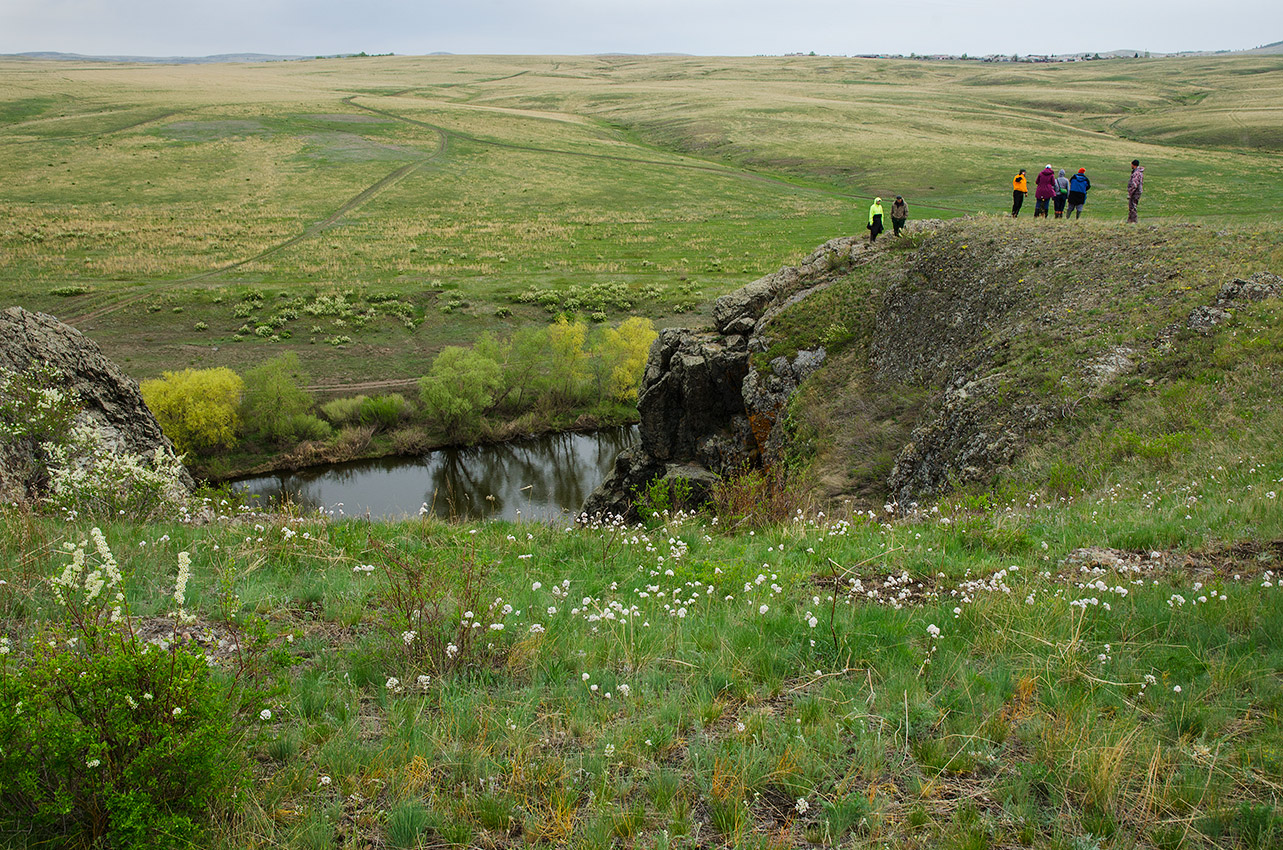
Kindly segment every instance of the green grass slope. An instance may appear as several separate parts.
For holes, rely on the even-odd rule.
[[[841,232],[850,198],[923,175],[938,204],[1002,209],[1011,165],[1101,149],[1087,220],[1068,222],[971,217],[878,248],[844,277],[775,320],[771,355],[823,343],[831,358],[793,407],[798,450],[819,486],[816,495],[793,491],[786,522],[752,526],[744,515],[659,514],[642,528],[412,522],[381,525],[322,516],[254,515],[214,496],[156,522],[0,506],[0,839],[14,848],[69,842],[76,820],[143,829],[135,796],[30,812],[31,790],[60,775],[91,799],[120,747],[67,720],[78,708],[21,688],[39,657],[76,659],[101,650],[66,641],[80,609],[59,604],[51,584],[84,549],[82,580],[98,606],[109,555],[84,543],[101,527],[139,640],[189,648],[232,701],[199,755],[247,770],[241,789],[198,813],[201,847],[512,847],[1275,848],[1283,835],[1283,528],[1279,388],[1283,340],[1279,300],[1231,304],[1229,320],[1199,334],[1184,323],[1234,278],[1283,268],[1270,206],[1278,163],[1263,153],[1119,139],[1109,128],[1135,111],[1225,84],[1227,68],[1258,68],[1272,85],[1276,59],[1192,60],[1175,76],[1157,62],[1106,62],[1042,69],[829,60],[496,59],[441,57],[217,69],[60,66],[63,82],[28,67],[4,109],[4,288],[27,306],[79,311],[140,372],[235,351],[236,304],[395,292],[418,305],[414,332],[387,317],[341,357],[383,364],[495,323],[496,292],[615,279],[656,285],[648,312],[716,294]],[[959,377],[985,416],[1039,411],[1010,461],[913,512],[882,506],[895,457]],[[180,744],[185,722],[140,682],[86,692],[97,714]],[[1154,167],[1141,214],[1166,221],[1122,226],[1121,177],[1135,150]],[[13,740],[67,744],[65,758],[23,775]],[[224,330],[217,353],[181,328],[199,318]],[[171,618],[182,552],[191,557],[183,620]],[[843,171],[862,144],[888,172]],[[1125,348],[1132,366],[1101,380],[1094,367]],[[885,334],[894,314],[915,318],[917,334]],[[454,293],[473,306],[440,313],[440,294]],[[153,675],[172,668],[168,651],[151,651]],[[767,498],[745,482],[736,505]],[[813,148],[799,127],[833,133]],[[295,345],[246,340],[264,354]],[[125,346],[126,330],[160,352]],[[911,127],[914,86],[927,93]]]
[[[1283,244],[1272,228],[1187,225],[1128,226],[1082,220],[1041,222],[986,218],[955,220],[884,247],[876,260],[864,262],[845,278],[785,312],[765,331],[774,343],[763,359],[824,344],[831,359],[794,404],[800,453],[809,457],[823,494],[855,496],[877,501],[904,495],[887,485],[897,458],[933,450],[948,454],[933,428],[965,419],[974,431],[1014,435],[1016,447],[985,467],[983,450],[967,449],[980,460],[945,460],[931,487],[918,491],[924,500],[969,485],[1017,494],[1049,487],[1060,495],[1100,486],[1132,469],[1197,468],[1228,454],[1270,455],[1283,427],[1277,404],[1283,343],[1280,299],[1228,304],[1233,318],[1203,334],[1186,326],[1194,309],[1216,304],[1221,287],[1238,278],[1283,269]]]
[[[241,694],[227,723],[233,742],[222,758],[252,764],[253,783],[214,810],[202,846],[313,848],[355,843],[395,846],[754,847],[1275,847],[1282,828],[1283,591],[1278,588],[1282,467],[1276,455],[1214,457],[1206,469],[1167,468],[1065,496],[1037,489],[1013,501],[954,503],[907,521],[838,507],[749,533],[677,515],[643,529],[571,529],[493,524],[470,528],[427,521],[378,526],[314,517],[212,515],[210,522],[104,523],[141,636],[207,654],[217,681]],[[0,524],[0,629],[9,642],[2,675],[19,678],[45,623],[63,618],[46,582],[71,558],[60,547],[87,537],[89,521],[56,522],[7,509]],[[185,625],[168,619],[179,551],[192,554]],[[7,805],[0,824],[9,846],[22,846],[32,822]],[[100,697],[105,705],[145,702],[127,689]],[[1173,539],[1205,541],[1192,549],[1149,548]]]

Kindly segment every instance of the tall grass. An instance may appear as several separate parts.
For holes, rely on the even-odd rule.
[[[116,524],[105,529],[135,598],[165,596],[165,568],[177,551],[191,551],[195,630],[221,634],[229,580],[272,716],[266,723],[253,705],[242,716],[260,780],[221,835],[228,846],[321,843],[340,833],[396,845],[522,841],[678,843],[791,846],[867,841],[998,846],[1192,842],[1231,847],[1267,847],[1280,826],[1277,667],[1283,659],[1283,591],[1277,587],[1283,466],[1225,454],[1209,469],[1160,475],[1124,465],[1110,485],[1060,500],[960,500],[910,517],[830,509],[728,534],[727,519],[673,514],[655,528],[558,528],[500,523],[466,526],[429,519],[393,524],[248,514],[214,501],[209,523]],[[84,528],[8,509],[2,524],[4,633],[12,642],[11,671],[48,602],[42,578],[58,570],[57,545],[85,534]],[[449,580],[424,582],[448,616],[408,630],[392,593],[419,564],[439,579],[452,551],[482,570],[476,591],[460,595]],[[1188,535],[1166,546],[1066,555],[1120,537],[1158,539],[1172,521]],[[473,648],[451,655],[445,637],[461,623]]]

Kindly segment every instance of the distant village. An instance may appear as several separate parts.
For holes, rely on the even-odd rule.
[[[990,63],[1061,63],[1118,59],[1130,59],[1260,54],[1265,55],[1283,55],[1283,40],[1243,50],[1187,51],[1172,53],[1153,53],[1149,51],[1123,50],[1044,55],[994,54],[975,56],[964,53],[960,55],[953,54],[879,53],[853,54],[853,58],[935,61],[972,61]],[[816,56],[815,51],[784,54],[788,56]]]
[[[1004,55],[994,54],[982,56],[935,54],[918,55],[886,54],[867,55],[861,54],[858,58],[911,59],[931,61],[974,61],[992,63],[1060,63],[1125,58],[1151,58],[1152,54],[1147,51],[1112,51],[1104,54],[1092,53],[1043,55],[1034,54],[1024,55]],[[1164,56],[1179,54],[1158,54]]]
[[[1208,55],[1203,53],[1153,54],[1148,51],[1111,51],[1104,53],[1087,53],[1044,55],[993,54],[982,56],[943,54],[902,54],[880,53],[854,54],[852,58],[935,61],[971,61],[991,63],[1059,63],[1128,58],[1145,58],[1187,55]],[[784,55],[789,56],[816,56],[816,52],[806,53],[798,52]]]

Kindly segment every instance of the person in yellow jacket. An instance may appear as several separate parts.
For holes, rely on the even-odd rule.
[[[869,221],[867,227],[870,232],[870,243],[874,242],[876,238],[884,229],[883,222],[883,209],[881,205],[881,197],[874,199],[869,211]]]
[[[1028,192],[1026,174],[1025,169],[1020,169],[1018,173],[1013,180],[1013,203],[1011,216],[1014,218],[1018,217],[1019,211]]]

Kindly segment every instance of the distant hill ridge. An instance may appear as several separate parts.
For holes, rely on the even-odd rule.
[[[1265,54],[1274,55],[1283,54],[1283,41],[1277,41],[1272,43],[1263,45],[1249,50],[1242,51],[1240,52],[1251,54]]]
[[[31,51],[22,53],[0,54],[0,58],[63,61],[89,61],[131,63],[186,64],[248,63],[351,57],[367,55],[361,52],[321,55],[294,55],[250,53],[233,53],[198,56],[91,55],[51,51]],[[1175,53],[1161,53],[1145,50],[1121,49],[1063,54],[1061,58],[1070,57],[1121,58],[1135,56],[1158,58],[1173,56],[1240,55],[1283,55],[1283,40],[1248,49],[1236,50],[1194,50]],[[605,52],[601,56],[644,55],[662,57],[692,56],[692,54],[660,51],[647,54],[624,54]],[[447,51],[438,51],[423,55],[457,55]],[[882,53],[863,53],[862,56],[889,56]],[[920,56],[915,58],[946,58],[945,53],[935,57]],[[966,57],[966,53],[946,57],[951,58]]]
[[[136,63],[183,64],[248,63],[278,61],[290,61],[317,57],[310,56],[249,53],[222,54],[200,57],[186,57],[174,56],[166,57],[121,55],[101,56],[49,51],[38,51],[13,54],[1,54],[0,58],[69,61],[90,61]]]

